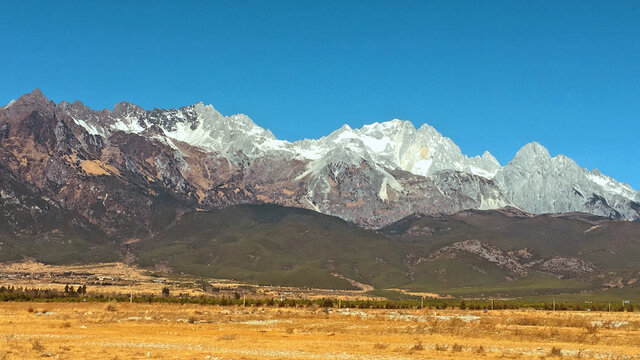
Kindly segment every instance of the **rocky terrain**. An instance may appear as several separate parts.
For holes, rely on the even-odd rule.
[[[581,289],[626,288],[635,286],[637,279],[638,220],[640,216],[637,191],[598,172],[586,170],[562,155],[553,157],[537,142],[526,145],[504,167],[489,153],[474,157],[464,155],[454,143],[426,124],[417,129],[408,121],[394,120],[353,129],[346,125],[321,139],[290,142],[276,139],[270,131],[261,128],[245,115],[224,116],[201,103],[181,108],[146,110],[124,101],[111,110],[93,111],[79,102],[54,104],[37,89],[0,108],[0,262],[33,258],[48,263],[120,261],[187,274],[214,276],[277,284],[350,289],[355,283],[373,287],[440,288],[471,285],[510,286],[541,277],[543,286],[555,289],[569,279]]]
[[[522,148],[510,163],[502,167],[490,153],[474,157],[464,155],[453,141],[426,124],[417,129],[408,121],[394,120],[353,129],[346,125],[321,139],[290,142],[276,139],[271,132],[258,126],[246,115],[223,116],[211,106],[200,103],[178,109],[144,109],[126,102],[116,104],[113,110],[95,111],[78,102],[53,104],[37,89],[0,108],[0,175],[2,179],[3,206],[13,208],[5,211],[9,231],[24,228],[21,224],[50,211],[65,211],[77,217],[76,226],[96,225],[106,234],[122,239],[133,239],[152,235],[187,212],[199,209],[213,209],[237,204],[268,203],[305,208],[336,216],[368,228],[383,227],[414,213],[433,214],[450,214],[467,209],[493,209],[511,206],[530,213],[584,212],[617,219],[637,220],[640,216],[639,195],[635,190],[598,172],[586,170],[562,155],[552,157],[540,144],[532,143]],[[47,210],[33,202],[47,203]]]
[[[431,254],[426,258],[420,258],[414,265],[418,264],[422,261],[436,261],[445,258],[455,259],[462,253],[468,253],[508,271],[515,277],[526,277],[530,269],[534,269],[557,276],[558,278],[571,277],[577,277],[589,275],[595,271],[595,266],[588,261],[574,257],[567,257],[557,256],[547,259],[535,259],[534,255],[525,248],[508,251],[504,251],[497,247],[485,241],[473,240],[464,240],[466,241],[457,242],[439,249]]]

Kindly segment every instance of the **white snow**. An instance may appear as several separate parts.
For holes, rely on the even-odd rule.
[[[111,130],[114,131],[119,131],[119,130],[130,133],[139,133],[145,130],[146,128],[140,125],[137,118],[131,116],[127,116],[122,119],[124,121],[119,121],[111,125]]]
[[[406,168],[405,170],[409,171],[415,174],[420,175],[426,176],[428,174],[433,162],[433,159],[423,159],[425,160],[420,160],[414,163],[412,167],[410,168]]]
[[[364,144],[369,149],[375,153],[381,153],[386,150],[389,145],[391,144],[391,140],[385,136],[380,139],[365,135],[361,137],[361,140]]]
[[[74,118],[72,118],[76,124],[77,124],[83,127],[89,134],[94,135],[98,135],[105,138],[108,136],[106,131],[101,127],[91,124],[87,123],[86,121]]]
[[[386,201],[388,200],[387,187],[387,180],[388,179],[384,178],[378,195],[381,200]]]
[[[14,104],[16,100],[15,99],[11,99],[13,100],[9,101],[9,103],[2,107],[2,109],[6,109],[13,105]]]
[[[488,179],[490,179],[494,177],[497,172],[497,170],[491,171],[489,171],[485,169],[474,166],[469,166],[468,169],[472,174],[484,177]]]
[[[396,119],[386,122],[369,124],[353,130],[348,124],[320,139],[306,139],[293,142],[278,139],[268,130],[256,125],[246,114],[223,116],[212,106],[199,103],[191,107],[166,111],[160,116],[171,119],[169,129],[162,127],[166,135],[165,142],[176,149],[175,141],[184,142],[208,152],[215,152],[233,162],[237,159],[252,159],[277,156],[306,162],[306,168],[295,179],[300,180],[310,175],[314,178],[325,176],[326,169],[331,166],[331,171],[341,172],[343,168],[334,164],[359,166],[366,162],[374,173],[376,184],[381,184],[377,194],[381,201],[389,201],[388,187],[402,193],[403,187],[389,171],[394,170],[405,170],[417,175],[429,177],[440,171],[447,170],[460,171],[493,180],[499,190],[494,194],[479,194],[480,209],[491,209],[515,205],[530,213],[551,213],[573,211],[591,211],[599,215],[608,216],[607,204],[627,218],[638,217],[629,206],[629,200],[640,201],[640,192],[597,171],[589,171],[578,166],[573,160],[561,155],[552,158],[545,147],[535,142],[526,145],[518,152],[510,163],[503,167],[489,152],[471,157],[465,155],[453,141],[425,123],[417,129],[410,122]],[[91,134],[107,137],[112,132],[120,130],[138,134],[151,126],[147,121],[139,122],[137,110],[120,117],[113,117],[113,123],[106,129],[85,119],[73,119]],[[587,206],[587,200],[594,194],[605,197],[607,205],[595,210]],[[317,209],[311,198],[307,197],[310,207]],[[327,191],[326,183],[316,191]],[[188,121],[196,116],[196,124]]]
[[[588,174],[588,179],[592,181],[602,187],[605,191],[617,194],[625,197],[631,200],[634,200],[635,192],[629,185],[620,183],[609,177],[602,174],[595,174],[592,172]]]

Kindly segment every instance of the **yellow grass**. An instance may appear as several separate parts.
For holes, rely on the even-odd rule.
[[[118,169],[112,165],[106,164],[99,160],[83,160],[80,164],[81,169],[88,175],[111,175],[113,174],[120,175]]]
[[[640,314],[618,313],[528,311],[496,311],[492,312],[413,310],[402,311],[305,308],[254,308],[167,304],[91,303],[0,303],[0,359],[38,358],[45,356],[62,359],[334,359],[539,359],[543,358],[626,359],[638,358],[640,338]]]
[[[191,296],[208,295],[190,278],[170,278],[156,273],[153,277],[146,271],[137,267],[118,262],[86,265],[68,265],[60,266],[43,264],[35,261],[25,261],[13,263],[0,263],[0,285],[30,288],[63,290],[67,284],[75,287],[86,284],[91,295],[103,294],[108,295],[116,294],[151,295],[161,295],[163,287],[168,287],[171,293],[176,295],[181,293]],[[240,292],[248,298],[268,298],[320,299],[327,297],[344,300],[382,299],[378,297],[366,295],[365,292],[371,290],[367,285],[354,282],[361,289],[348,291],[336,290],[298,288],[278,286],[261,286],[243,283],[226,279],[203,279],[213,288],[217,289],[216,295],[233,296],[236,292]]]

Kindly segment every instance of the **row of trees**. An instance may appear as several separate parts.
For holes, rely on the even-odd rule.
[[[607,311],[627,311],[631,312],[635,310],[634,304],[589,303],[567,302],[545,302],[533,303],[510,300],[495,301],[467,300],[456,301],[443,299],[407,300],[339,300],[328,298],[310,300],[306,299],[287,299],[279,300],[272,298],[245,298],[236,293],[229,297],[222,296],[218,297],[201,296],[191,297],[185,294],[179,296],[172,296],[168,287],[163,288],[161,296],[153,295],[133,296],[122,294],[87,296],[87,286],[83,285],[76,288],[67,284],[63,292],[50,289],[44,289],[0,286],[0,301],[85,301],[131,301],[139,303],[151,303],[155,302],[172,303],[189,303],[207,305],[234,306],[304,307],[347,308],[374,309],[438,309],[457,308],[463,310],[517,309],[526,308],[542,310]]]
[[[87,292],[87,288],[86,284],[79,286],[76,290],[74,287],[67,284],[65,287],[63,292],[57,290],[51,289],[29,288],[25,287],[5,286],[0,286],[0,294],[20,294],[35,298],[45,298],[49,299],[59,297],[64,297],[81,295],[85,295]]]
[[[76,291],[76,289],[74,289],[74,286],[69,286],[71,285],[67,284],[64,289],[64,293],[66,294],[73,295],[83,295],[87,293],[87,288],[86,284],[79,286]]]

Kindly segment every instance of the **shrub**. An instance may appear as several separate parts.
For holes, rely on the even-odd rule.
[[[333,301],[332,300],[327,298],[323,298],[322,300],[321,307],[333,307],[334,305]]]
[[[42,352],[44,349],[44,347],[41,342],[37,339],[32,339],[30,340],[32,347],[32,349],[37,352]]]
[[[445,351],[447,350],[447,346],[446,345],[442,345],[436,344],[434,347],[435,350],[438,351]]]
[[[599,330],[599,326],[595,324],[587,324],[585,327],[587,334],[597,334],[597,333]]]
[[[556,347],[552,347],[549,353],[549,356],[556,357],[562,357],[562,351],[560,348]]]

